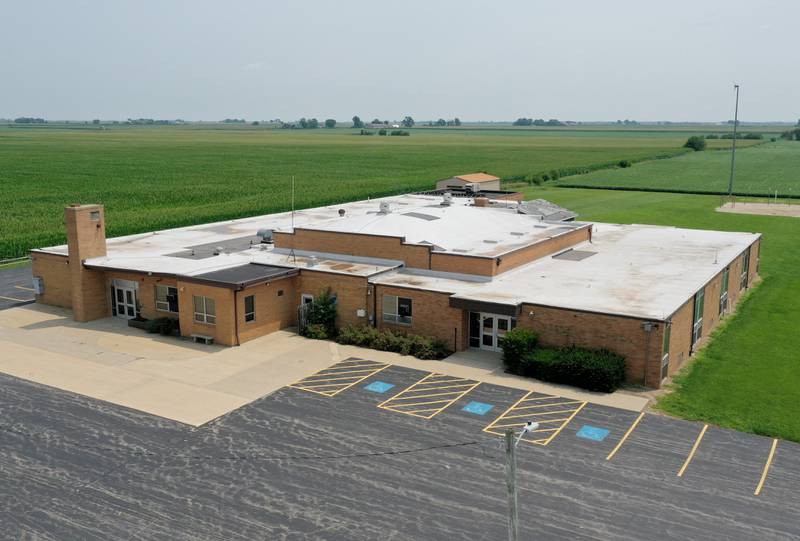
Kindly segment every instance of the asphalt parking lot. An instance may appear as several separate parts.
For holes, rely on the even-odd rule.
[[[507,536],[502,430],[533,418],[541,429],[527,437],[517,452],[521,539],[792,539],[800,536],[800,445],[654,415],[633,412],[365,360],[347,359],[198,428],[0,374],[0,500],[0,535],[12,539],[145,539],[496,540]]]
[[[32,285],[31,265],[26,265],[4,269],[0,269],[0,310],[30,303],[34,301],[34,295]]]

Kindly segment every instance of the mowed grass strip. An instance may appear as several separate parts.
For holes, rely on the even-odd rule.
[[[707,150],[700,152],[693,152],[668,160],[649,161],[636,164],[629,168],[604,170],[562,179],[561,184],[635,188],[649,188],[717,192],[727,192],[731,162],[731,152],[722,150]],[[734,185],[734,191],[749,194],[775,194],[800,196],[800,142],[778,141],[737,149]]]
[[[800,356],[800,333],[798,329],[800,318],[800,253],[797,242],[800,237],[800,218],[728,214],[714,211],[722,199],[718,196],[550,188],[526,189],[527,197],[543,197],[577,211],[580,219],[620,223],[645,223],[715,230],[761,232],[763,236],[760,272],[763,280],[749,292],[739,304],[735,314],[726,318],[708,344],[676,379],[673,391],[660,399],[657,407],[676,416],[769,436],[800,441]]]
[[[558,131],[461,129],[457,130],[414,129],[410,137],[361,136],[351,129],[287,130],[213,126],[112,127],[108,129],[0,128],[0,259],[22,255],[30,248],[64,243],[63,207],[72,202],[105,204],[109,237],[287,210],[290,206],[290,178],[296,177],[296,206],[300,208],[432,188],[436,179],[482,170],[501,176],[523,175],[563,167],[584,166],[624,159],[632,160],[681,151],[686,132]]]

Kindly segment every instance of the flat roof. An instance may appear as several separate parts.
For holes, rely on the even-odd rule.
[[[656,320],[666,320],[700,289],[727,266],[761,235],[756,234],[723,232],[640,225],[598,224],[594,225],[592,241],[576,245],[573,250],[585,253],[574,256],[554,254],[497,276],[490,280],[467,279],[463,276],[412,269],[400,269],[374,277],[370,281],[376,284],[446,292],[456,297],[477,301],[515,305],[525,303]]]
[[[245,264],[200,274],[195,275],[190,279],[193,281],[238,288],[242,288],[257,283],[292,276],[298,273],[296,269],[256,263]]]

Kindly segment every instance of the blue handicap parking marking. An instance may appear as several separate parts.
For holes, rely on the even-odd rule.
[[[596,441],[603,441],[610,432],[609,430],[588,425],[583,425],[576,435],[579,437]]]
[[[364,387],[365,389],[373,392],[380,393],[385,393],[396,385],[389,383],[381,381],[375,381]]]
[[[491,410],[494,406],[491,404],[474,401],[470,401],[466,406],[461,409],[467,412],[479,415],[484,415]]]

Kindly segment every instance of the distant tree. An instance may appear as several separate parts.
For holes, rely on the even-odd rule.
[[[564,124],[560,121],[556,119],[549,119],[546,124],[548,126],[563,126]]]
[[[439,118],[436,122],[436,126],[446,126],[447,124],[446,120],[442,118]]]
[[[364,124],[362,120],[357,115],[353,117],[352,118],[353,128],[363,128]]]
[[[459,118],[457,117],[453,120],[455,126],[461,126],[461,122]]]
[[[372,120],[371,124],[375,124],[375,125],[384,123],[380,120],[381,119],[376,118]]]
[[[260,122],[258,121],[253,121],[251,124],[251,125],[256,126],[260,125]]]
[[[684,146],[686,148],[690,148],[696,151],[701,151],[705,150],[706,146],[706,141],[704,137],[700,136],[690,136]]]
[[[304,129],[308,128],[308,120],[304,117],[300,119],[297,124],[299,128]]]
[[[315,129],[319,128],[319,122],[316,118],[312,118],[307,120],[307,128],[310,129]]]
[[[47,122],[43,118],[25,117],[19,117],[14,119],[14,123],[21,124],[43,124]]]
[[[406,116],[402,121],[402,125],[407,128],[413,127],[415,123],[414,119],[410,116]]]
[[[334,119],[326,119],[324,123],[326,129],[327,128],[335,128],[336,126],[336,120]]]
[[[378,135],[383,136],[387,135],[387,130],[383,128],[378,131]]]
[[[100,123],[100,120],[98,119],[93,119],[92,124],[97,125],[101,124]]]
[[[533,124],[534,123],[532,119],[521,117],[523,118],[519,118],[512,123],[512,125],[517,126],[529,126]]]

